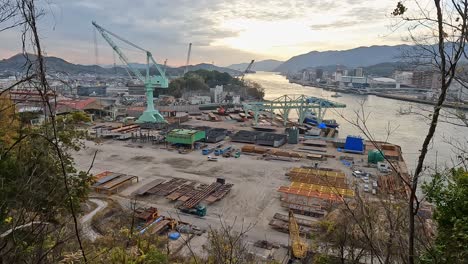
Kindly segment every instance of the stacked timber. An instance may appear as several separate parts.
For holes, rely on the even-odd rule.
[[[294,151],[290,151],[271,148],[258,147],[250,145],[244,145],[240,150],[244,153],[248,153],[265,154],[282,157],[293,158],[303,158],[306,156],[302,154]]]

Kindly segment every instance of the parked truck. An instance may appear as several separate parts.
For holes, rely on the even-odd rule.
[[[180,208],[180,209],[182,212],[191,214],[196,215],[200,217],[202,217],[206,216],[207,212],[207,209],[205,205],[199,204],[193,208]]]
[[[217,156],[222,155],[227,152],[231,150],[232,146],[229,146],[223,149],[219,148],[215,150],[215,155]]]

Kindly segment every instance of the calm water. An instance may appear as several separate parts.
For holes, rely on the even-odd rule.
[[[367,125],[376,140],[386,141],[389,126],[393,131],[387,141],[400,145],[402,147],[403,155],[409,168],[413,170],[415,166],[421,146],[428,129],[428,119],[422,116],[414,114],[408,115],[399,115],[399,109],[407,109],[411,105],[413,110],[418,109],[426,109],[430,110],[431,106],[424,105],[400,101],[373,96],[365,96],[349,94],[341,94],[343,97],[335,98],[330,97],[334,92],[326,91],[320,88],[308,87],[304,87],[300,85],[289,83],[285,77],[275,73],[263,72],[258,72],[255,74],[250,74],[245,77],[248,80],[254,81],[262,85],[265,89],[266,99],[274,99],[286,94],[301,94],[324,98],[346,104],[348,106],[343,109],[328,110],[325,118],[330,119],[336,119],[340,124],[340,137],[344,137],[347,135],[359,135],[364,136],[360,131],[351,124],[342,118],[342,116],[350,120],[355,120],[356,116],[355,112],[360,110],[362,101],[365,108],[365,112],[368,117]],[[447,142],[455,139],[466,144],[468,137],[468,128],[464,127],[460,127],[445,123],[440,123],[437,129],[435,137],[430,146],[430,151],[426,160],[428,164],[434,165],[437,161],[438,166],[447,165],[452,165],[456,158],[456,150]]]

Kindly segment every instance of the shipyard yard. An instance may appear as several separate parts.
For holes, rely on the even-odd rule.
[[[290,209],[296,212],[299,220],[304,222],[301,232],[310,233],[314,224],[325,216],[329,210],[338,204],[342,198],[352,198],[356,190],[370,197],[377,195],[398,192],[398,183],[388,183],[388,179],[396,176],[391,173],[378,171],[375,165],[368,163],[368,152],[376,148],[369,142],[363,142],[365,150],[360,153],[338,151],[337,144],[344,144],[345,140],[338,140],[334,137],[311,138],[305,139],[302,135],[296,145],[283,141],[279,147],[264,146],[232,141],[246,141],[249,135],[259,135],[259,132],[249,127],[253,122],[252,118],[245,122],[227,121],[215,122],[197,119],[193,117],[181,127],[195,129],[199,128],[229,131],[229,136],[223,136],[221,141],[214,143],[203,143],[196,149],[171,145],[157,140],[161,131],[141,129],[137,126],[114,123],[96,124],[100,129],[102,138],[86,142],[86,147],[73,155],[78,169],[87,171],[90,167],[93,155],[97,153],[90,172],[98,177],[102,176],[109,177],[120,174],[123,181],[112,179],[106,184],[109,188],[95,187],[94,198],[109,198],[117,202],[127,211],[131,211],[131,202],[136,201],[139,208],[157,208],[160,214],[195,226],[205,231],[211,228],[218,228],[223,224],[233,225],[237,230],[248,229],[246,241],[253,243],[264,240],[281,247],[256,254],[265,259],[275,257],[280,262],[285,256],[289,241],[287,213]],[[207,214],[202,216],[185,213],[179,208],[189,200],[191,190],[193,195],[198,189],[194,186],[211,187],[220,177],[223,181],[222,186],[227,185],[227,191],[217,199],[209,198],[209,193],[195,203],[206,204]],[[398,146],[378,143],[382,149],[386,149],[387,157],[393,159],[400,169],[405,172],[406,168]],[[210,154],[203,155],[203,149],[216,149],[221,149],[227,147],[240,153],[239,157]],[[191,246],[199,250],[196,254],[204,255],[202,246],[207,240],[207,233],[192,239]],[[267,126],[273,130],[266,134],[285,130],[277,121],[275,126]],[[364,171],[369,174],[367,179],[352,174],[357,170]],[[188,254],[188,249],[183,247],[179,249],[181,255]],[[119,134],[131,134],[130,138],[116,136]],[[216,157],[216,162],[209,160],[211,156]],[[106,127],[109,131],[103,132],[101,127]],[[138,181],[133,180],[130,176],[136,176]],[[110,185],[113,181],[118,181],[114,186]],[[146,135],[153,135],[150,141]],[[97,129],[89,128],[91,133]],[[121,131],[114,134],[110,131]],[[185,193],[186,199],[181,200]],[[240,134],[244,137],[235,137]]]
[[[368,141],[361,137],[359,131],[351,130],[346,122],[336,114],[348,105],[318,96],[293,94],[256,102],[248,101],[241,104],[190,105],[158,107],[170,123],[157,128],[149,128],[127,120],[123,122],[96,122],[84,128],[90,137],[81,151],[73,154],[78,169],[94,174],[92,200],[113,201],[127,215],[137,208],[140,232],[166,237],[176,234],[182,238],[170,238],[172,254],[185,257],[205,256],[210,231],[232,226],[234,232],[244,232],[243,239],[253,260],[287,262],[291,257],[291,221],[297,222],[297,234],[310,243],[309,237],[320,233],[320,223],[331,215],[339,214],[343,204],[354,201],[356,194],[369,201],[399,199],[407,195],[407,190],[399,177],[410,178],[401,147],[385,141]],[[114,230],[122,227],[118,214],[100,206],[97,210],[103,211],[92,217],[95,224],[86,224],[83,231],[91,239],[99,238],[101,225]],[[326,116],[336,117],[346,129],[338,129],[339,124]],[[371,255],[360,258],[369,262]],[[293,221],[290,213],[296,214]],[[277,96],[273,92],[268,97]]]
[[[137,6],[129,1],[80,1],[69,3],[50,3],[6,0],[0,11],[0,32],[9,30],[2,52],[11,57],[0,60],[0,263],[208,263],[212,264],[405,263],[467,263],[468,131],[468,74],[465,51],[468,26],[468,0],[430,3],[357,3],[353,1],[307,5],[299,1],[271,1],[268,5],[235,1],[146,3]],[[391,37],[382,31],[384,13],[392,16]],[[84,38],[92,28],[94,46]],[[411,39],[403,34],[407,25]],[[47,24],[53,22],[52,32]]]

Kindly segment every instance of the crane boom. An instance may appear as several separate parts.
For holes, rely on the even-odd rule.
[[[249,73],[249,71],[250,71],[252,67],[254,62],[255,62],[255,60],[251,60],[250,64],[249,64],[244,73]]]
[[[299,231],[299,227],[292,211],[289,211],[289,228],[291,244],[292,252],[294,257],[298,259],[302,259],[306,257],[307,252],[308,248],[307,244],[303,241],[301,240]]]
[[[251,71],[252,66],[255,61],[256,60],[251,60],[251,61],[245,70],[242,74],[242,76],[241,81],[245,80],[244,79],[245,74],[249,73],[250,69]]]
[[[187,57],[186,64],[184,72],[185,75],[188,71],[188,67],[190,62],[190,58],[191,52],[192,43],[189,43],[189,45]]]
[[[100,26],[93,21],[92,23],[106,41],[118,55],[120,60],[126,65],[137,78],[143,82],[145,82],[145,79],[141,73],[133,67],[131,66],[127,57],[109,36],[108,33],[113,36],[115,37],[116,35],[105,29]],[[130,42],[126,41],[124,42],[128,43]],[[121,39],[120,37],[117,38]]]
[[[143,82],[145,87],[147,108],[139,118],[137,122],[142,124],[151,123],[167,123],[163,116],[154,108],[153,93],[154,88],[168,88],[169,84],[169,80],[165,75],[165,68],[163,71],[154,59],[150,52],[133,43],[102,27],[93,21],[92,24],[100,33],[106,41],[118,55],[120,60],[125,64],[128,73],[132,72],[136,77],[138,79]],[[129,45],[141,51],[145,52],[146,56],[146,77],[139,70],[134,68],[129,62],[127,57],[113,40],[110,36],[112,36]],[[150,63],[153,63],[160,75],[151,76],[150,73]]]

